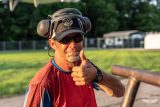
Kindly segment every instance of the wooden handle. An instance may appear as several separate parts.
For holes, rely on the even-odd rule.
[[[118,75],[124,77],[128,78],[129,77],[134,77],[138,80],[149,84],[155,85],[160,87],[160,72],[153,72],[145,70],[134,69],[127,67],[115,65],[113,66],[112,67],[112,74]]]

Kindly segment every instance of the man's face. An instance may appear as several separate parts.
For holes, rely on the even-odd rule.
[[[79,34],[72,34],[70,35],[69,35],[65,37],[61,40],[59,41],[60,42],[56,41],[56,47],[55,52],[56,54],[57,55],[67,61],[72,63],[78,61],[80,59],[79,54],[83,47],[83,36]],[[58,56],[54,56],[56,57]]]

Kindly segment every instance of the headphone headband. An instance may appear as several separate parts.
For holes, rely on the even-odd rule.
[[[62,34],[63,33],[66,34],[77,32],[86,34],[86,33],[90,31],[91,27],[91,23],[90,21],[87,17],[83,17],[81,12],[77,9],[73,8],[66,8],[59,10],[54,13],[51,15],[48,16],[52,19],[49,19],[40,21],[37,27],[37,31],[40,36],[49,38],[57,36],[63,36]],[[61,27],[58,27],[61,29],[62,28],[62,33],[61,32],[60,34],[56,32],[56,28],[60,25]],[[66,21],[67,20],[68,25],[67,23],[68,28],[65,27],[66,25],[64,21]],[[61,24],[57,24],[57,23],[62,20],[62,23]],[[71,27],[73,23],[74,27]],[[53,33],[56,36],[52,36]],[[65,29],[64,31],[63,29],[64,27]],[[70,33],[65,33],[68,32]],[[78,20],[78,24],[77,22]],[[68,22],[69,21],[71,22]]]
[[[64,15],[72,15],[70,14],[78,15],[82,16],[82,14],[78,9],[72,8],[65,8],[60,10],[59,10],[55,12],[52,16],[54,18]]]
[[[71,15],[66,15],[60,16],[55,18],[50,16],[53,22],[65,19],[70,18],[80,18],[81,20],[82,16],[73,14],[69,14]]]

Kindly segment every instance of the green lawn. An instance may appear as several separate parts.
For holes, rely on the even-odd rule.
[[[26,88],[29,81],[33,76],[44,64],[48,62],[50,58],[47,53],[47,51],[23,51],[21,52],[0,52],[0,96],[9,96],[17,94],[22,94],[24,93]],[[143,51],[123,50],[87,50],[89,51],[85,51],[86,56],[93,62],[103,70],[107,72],[111,72],[111,66],[114,65],[121,65],[134,68],[149,70],[157,72],[160,71],[160,51]]]

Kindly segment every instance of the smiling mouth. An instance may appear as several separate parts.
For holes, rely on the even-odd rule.
[[[68,55],[71,56],[79,56],[79,52],[68,52]]]
[[[78,61],[80,57],[79,56],[79,52],[68,52],[66,55],[66,57],[69,62],[73,62]]]

